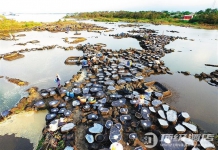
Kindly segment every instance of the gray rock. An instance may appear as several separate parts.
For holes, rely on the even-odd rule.
[[[103,126],[101,124],[95,123],[94,122],[94,126],[90,128],[89,127],[89,132],[94,133],[101,133],[103,130]]]
[[[73,123],[67,123],[69,124],[64,124],[66,125],[62,126],[61,131],[62,133],[67,132],[71,130],[75,127],[75,124]]]

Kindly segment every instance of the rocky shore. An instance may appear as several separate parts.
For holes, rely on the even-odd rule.
[[[45,23],[41,24],[43,25],[32,27],[34,28],[25,28],[13,31],[13,33],[19,32],[34,31],[46,31],[54,33],[59,32],[80,31],[91,31],[89,32],[100,30],[107,30],[107,28],[99,26],[92,24],[85,23],[72,21],[57,21],[59,22]],[[3,35],[5,36],[0,36],[0,40],[16,40],[16,37],[21,37],[26,35],[24,34],[18,34],[17,36],[13,35],[12,34],[13,38],[10,37],[9,34],[5,34]],[[12,32],[10,31],[8,31],[8,33]],[[4,32],[6,32],[5,30]]]

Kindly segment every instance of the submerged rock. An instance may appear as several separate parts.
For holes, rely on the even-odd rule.
[[[8,116],[9,116],[10,112],[9,110],[3,110],[5,111],[1,112],[1,116],[4,118]]]

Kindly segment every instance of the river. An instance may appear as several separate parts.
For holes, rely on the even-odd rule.
[[[166,101],[176,107],[180,111],[184,110],[190,113],[192,119],[205,130],[215,133],[218,133],[218,119],[216,115],[218,112],[218,96],[217,87],[213,87],[209,85],[204,81],[200,81],[192,76],[186,76],[175,73],[178,71],[188,71],[192,74],[204,72],[209,73],[217,68],[205,66],[206,63],[214,64],[218,64],[218,30],[209,30],[189,28],[166,25],[141,24],[146,28],[158,30],[158,34],[187,37],[189,40],[176,40],[165,47],[175,49],[175,52],[166,55],[163,59],[166,65],[175,75],[160,75],[152,76],[147,80],[156,80],[167,85],[167,87],[173,91],[173,97]],[[27,94],[25,90],[32,86],[36,86],[40,88],[48,88],[54,86],[56,86],[53,80],[57,72],[61,77],[62,84],[69,79],[80,70],[80,66],[69,66],[64,64],[65,59],[70,56],[82,55],[81,51],[74,50],[70,51],[65,51],[62,49],[56,48],[53,50],[37,51],[26,53],[24,58],[9,62],[2,59],[0,61],[0,75],[21,79],[30,83],[27,87],[19,87],[8,82],[4,78],[0,80],[0,111],[13,107],[19,100],[19,99]],[[19,37],[19,41],[0,41],[1,48],[0,52],[1,54],[26,48],[39,47],[55,44],[62,46],[70,46],[62,41],[64,37],[74,37],[74,32],[64,33],[60,33],[38,32],[32,31],[30,32],[22,32],[27,35],[24,37]],[[99,42],[107,44],[107,48],[115,50],[130,48],[130,47],[140,49],[139,42],[135,39],[128,38],[122,39],[116,39],[108,36],[109,34],[120,33],[139,28],[129,27],[122,28],[117,26],[124,23],[106,24],[108,23],[89,21],[82,21],[85,22],[92,23],[107,27],[115,30],[112,32],[106,32],[101,34],[82,31],[80,35],[88,40],[80,44],[89,43],[94,44]],[[13,19],[20,21],[34,21],[45,22],[58,21],[64,14],[19,14],[19,16],[13,16]],[[30,41],[31,40],[39,40],[41,43],[33,44],[28,44],[24,46],[15,45],[13,44]],[[166,32],[168,31],[173,30],[180,32],[178,33]]]

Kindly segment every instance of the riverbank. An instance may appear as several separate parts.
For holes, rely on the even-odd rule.
[[[91,19],[98,22],[109,22],[107,23],[118,22],[135,23],[150,23],[156,25],[171,25],[183,27],[190,27],[198,29],[208,29],[213,30],[218,29],[218,25],[203,24],[195,23],[190,23],[187,21],[176,19],[171,18],[167,19],[156,19],[152,20],[146,19],[137,19],[119,18],[101,18],[103,17],[95,18],[81,18],[75,17],[72,19],[85,20],[89,20]],[[68,18],[70,18],[69,16]]]
[[[28,22],[20,22],[2,17],[2,18],[0,21],[0,39],[3,40],[16,40],[16,38],[13,34],[18,32],[29,31],[41,31],[58,32],[78,31],[87,30],[103,30],[108,28],[103,28],[95,25],[93,24],[81,23],[74,21],[65,21],[67,20],[61,21],[61,20],[54,22],[47,23],[39,22],[32,22],[34,21]],[[21,35],[24,36],[26,35]]]

